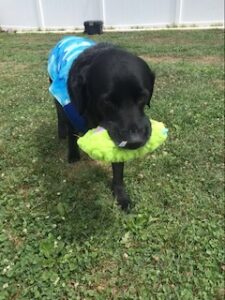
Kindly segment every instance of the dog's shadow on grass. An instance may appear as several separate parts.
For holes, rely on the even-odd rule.
[[[100,164],[90,159],[82,153],[81,161],[70,165],[67,161],[67,140],[59,141],[56,135],[56,129],[47,123],[39,127],[35,133],[35,145],[38,155],[38,163],[34,165],[34,171],[40,179],[41,188],[43,195],[43,199],[39,206],[45,210],[47,216],[52,219],[52,223],[57,225],[57,234],[66,239],[82,239],[90,236],[102,234],[107,231],[107,227],[110,228],[114,222],[113,209],[114,204],[110,189],[110,165]]]

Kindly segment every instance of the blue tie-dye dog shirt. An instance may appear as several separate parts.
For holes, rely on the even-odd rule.
[[[71,103],[70,98],[68,93],[67,84],[68,75],[73,62],[84,50],[95,44],[95,42],[85,38],[79,37],[69,36],[62,39],[52,50],[49,56],[48,63],[48,72],[52,82],[49,88],[50,92],[54,97],[62,106],[69,119],[75,128],[82,132],[87,132],[86,124],[85,120],[79,114],[75,106]]]

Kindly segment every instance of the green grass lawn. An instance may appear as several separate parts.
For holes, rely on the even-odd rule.
[[[224,98],[223,69],[223,30],[208,30],[204,31],[165,31],[125,33],[108,33],[94,37],[95,40],[113,42],[144,58],[156,73],[156,83],[151,110],[146,113],[156,120],[165,122],[170,131],[168,141],[150,156],[127,164],[125,171],[127,188],[134,204],[131,214],[124,214],[117,206],[110,192],[111,169],[109,165],[92,161],[82,153],[82,160],[74,165],[68,165],[66,158],[67,144],[57,140],[56,117],[53,101],[48,92],[48,80],[46,65],[48,50],[61,38],[63,34],[0,34],[0,299],[22,300],[27,299],[57,300],[76,299],[163,299],[167,300],[224,299],[224,287],[223,280],[225,268],[223,245],[224,222],[223,215],[223,102]]]

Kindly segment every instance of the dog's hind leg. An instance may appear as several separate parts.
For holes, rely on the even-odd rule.
[[[77,144],[77,138],[78,132],[72,125],[68,119],[63,109],[56,99],[55,102],[57,111],[58,121],[58,135],[59,139],[66,139],[67,135],[68,137],[68,161],[69,163],[73,163],[79,160],[80,158],[79,148]]]
[[[58,135],[59,139],[66,139],[67,135],[67,122],[68,122],[62,107],[61,106],[58,101],[54,98],[55,105],[56,107],[57,115],[58,131]],[[52,84],[52,80],[49,76],[49,83],[50,85]]]
[[[66,139],[68,132],[68,121],[64,111],[63,110],[63,109],[56,99],[55,98],[55,103],[56,107],[58,124],[58,135],[59,139]]]

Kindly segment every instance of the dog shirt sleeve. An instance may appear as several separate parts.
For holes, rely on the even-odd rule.
[[[52,80],[49,90],[55,99],[60,103],[70,120],[76,128],[81,131],[85,131],[85,126],[83,118],[79,114],[74,106],[71,102],[68,92],[67,85],[68,75],[72,64],[83,51],[91,46],[95,44],[95,42],[85,38],[72,36],[68,36],[63,39],[54,47],[50,53],[48,61],[48,71],[49,75]]]

